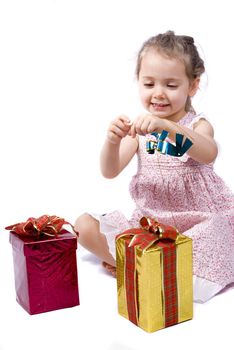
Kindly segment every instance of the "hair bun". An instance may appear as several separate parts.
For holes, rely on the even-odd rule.
[[[193,37],[189,36],[182,36],[182,38],[187,44],[192,45],[194,44],[194,41]]]

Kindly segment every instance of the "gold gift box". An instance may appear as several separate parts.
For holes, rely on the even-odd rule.
[[[165,328],[165,300],[163,280],[163,269],[162,248],[157,245],[157,241],[143,252],[139,245],[135,247],[136,291],[136,300],[138,311],[138,326],[148,332],[153,332]],[[179,233],[175,241],[176,249],[176,278],[178,302],[178,323],[193,319],[193,289],[192,266],[192,240],[186,236]],[[125,242],[130,236],[122,236],[116,240],[116,254],[117,276],[118,306],[118,313],[129,320],[127,305],[127,300],[125,284]]]

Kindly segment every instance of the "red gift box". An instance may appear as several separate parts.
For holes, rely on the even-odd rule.
[[[14,269],[15,277],[16,299],[21,306],[30,314],[35,314],[74,306],[79,305],[79,297],[77,271],[76,248],[77,250],[77,237],[63,228],[57,236],[49,236],[45,235],[35,236],[19,235],[10,231],[10,242],[13,248]]]

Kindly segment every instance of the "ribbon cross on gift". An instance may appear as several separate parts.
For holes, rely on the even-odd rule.
[[[21,235],[39,237],[40,235],[57,236],[61,231],[64,224],[70,225],[75,233],[78,234],[74,229],[73,225],[72,225],[64,219],[54,215],[52,216],[46,215],[44,215],[36,219],[32,217],[28,218],[26,222],[14,224],[6,227],[5,230],[10,230],[15,233]]]
[[[194,144],[187,138],[186,137],[184,143],[183,140],[185,136],[181,134],[177,133],[176,134],[176,141],[175,145],[169,143],[166,139],[168,135],[168,131],[164,130],[160,133],[155,132],[151,133],[155,138],[157,140],[151,140],[147,141],[146,146],[147,152],[150,154],[154,154],[155,150],[163,154],[167,154],[172,156],[179,157],[183,156],[184,153],[188,151],[188,149]]]

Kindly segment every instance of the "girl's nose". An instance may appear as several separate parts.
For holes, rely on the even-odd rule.
[[[165,98],[165,95],[162,87],[158,86],[156,87],[155,88],[153,93],[153,97],[157,99],[161,99]]]

